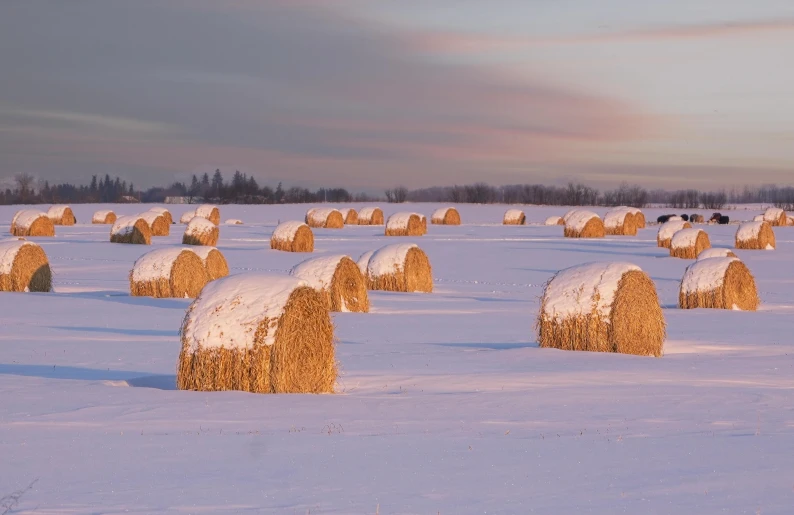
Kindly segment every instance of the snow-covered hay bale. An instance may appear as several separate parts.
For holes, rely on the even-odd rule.
[[[644,213],[640,209],[636,208],[631,208],[631,207],[627,209],[629,209],[634,218],[634,223],[638,230],[646,227],[646,221]]]
[[[697,257],[698,261],[705,259],[715,258],[720,257],[737,257],[732,250],[724,248],[710,248],[702,251]]]
[[[251,273],[227,277],[208,283],[188,310],[181,329],[182,343],[177,374],[178,389],[208,391],[239,390],[257,393],[332,393],[337,376],[334,348],[333,326],[326,299],[304,281],[288,276]]]
[[[426,225],[423,225],[421,215],[417,213],[405,212],[400,212],[391,215],[386,223],[385,232],[385,236],[420,236],[426,233]]]
[[[45,212],[37,210],[29,210],[18,211],[13,217],[10,228],[10,233],[15,236],[25,237],[30,236],[55,236],[55,229],[52,221]]]
[[[754,279],[746,265],[735,257],[717,257],[697,261],[688,267],[681,282],[679,297],[679,307],[683,309],[704,308],[729,309],[737,309],[749,311],[755,311],[759,303],[758,295]]]
[[[770,223],[765,221],[754,221],[740,224],[735,236],[735,245],[737,249],[764,250],[774,250],[776,247],[776,241],[774,232]]]
[[[116,222],[117,217],[113,211],[107,210],[102,210],[94,212],[92,219],[92,224],[112,224]]]
[[[180,218],[180,223],[183,224],[188,224],[196,215],[196,214],[195,210],[191,211],[188,211],[182,214]]]
[[[76,224],[76,218],[70,206],[66,205],[54,205],[49,208],[47,214],[48,218],[52,221],[54,225],[61,225],[70,226]]]
[[[288,221],[280,224],[276,227],[271,237],[271,249],[290,252],[313,252],[314,248],[314,239],[312,231],[307,224],[299,221]]]
[[[422,235],[427,234],[427,219],[424,214],[419,213],[420,220],[422,228]]]
[[[787,226],[794,226],[794,218],[790,216],[787,216]]]
[[[340,209],[345,225],[359,225],[358,218],[358,214],[355,209],[349,208],[344,209]]]
[[[603,238],[605,235],[605,228],[602,220],[595,213],[584,210],[579,210],[570,215],[565,223],[564,236],[570,238]]]
[[[226,225],[243,225],[243,223],[241,220],[237,219],[228,219],[223,223]]]
[[[41,247],[32,242],[21,240],[10,240],[0,242],[0,291],[7,292],[48,292],[52,290],[52,275],[47,256]]]
[[[195,216],[201,217],[206,219],[216,225],[216,226],[220,224],[220,214],[219,210],[217,206],[208,204],[204,204],[197,207],[195,211]]]
[[[219,238],[219,230],[216,224],[205,218],[196,215],[188,224],[184,233],[182,243],[186,245],[216,246]]]
[[[200,257],[193,251],[179,247],[170,247],[151,251],[137,259],[129,275],[131,296],[144,296],[160,298],[196,298],[201,290],[210,280]]]
[[[620,262],[580,264],[558,272],[545,286],[537,322],[539,347],[570,350],[623,353],[658,357],[662,355],[665,335],[665,322],[654,283],[647,274],[634,264]]]
[[[173,218],[169,210],[163,207],[156,206],[149,209],[149,211],[158,213],[162,215],[166,220],[169,225],[173,224]]]
[[[384,216],[383,212],[380,208],[376,207],[363,207],[358,213],[358,225],[384,225]]]
[[[765,218],[763,214],[759,215],[754,216],[752,221],[757,222],[761,222],[765,221]]]
[[[685,259],[695,259],[702,251],[711,247],[710,241],[706,232],[700,229],[690,228],[678,231],[672,236],[670,246],[670,256]]]
[[[657,246],[663,248],[670,248],[672,238],[675,233],[683,229],[688,229],[692,228],[691,224],[682,220],[673,220],[663,223],[660,227],[657,233]]]
[[[366,276],[368,288],[374,290],[405,292],[432,292],[433,287],[432,270],[429,259],[425,253],[415,244],[392,244],[373,251],[366,263]],[[365,256],[359,259],[360,268]]]
[[[223,255],[217,248],[210,246],[191,246],[189,250],[197,254],[202,261],[205,269],[208,275],[208,280],[214,280],[229,275],[228,263]]]
[[[340,229],[344,227],[344,218],[342,214],[339,210],[331,208],[313,208],[307,211],[305,219],[306,224],[312,228]]]
[[[549,226],[554,226],[565,225],[565,223],[562,217],[556,216],[553,216],[549,217],[545,220],[544,225]]]
[[[446,207],[435,210],[431,217],[431,223],[438,225],[461,225],[461,220],[460,215],[456,208],[452,207]]]
[[[607,235],[628,235],[635,236],[637,233],[637,222],[632,208],[624,207],[611,209],[605,216],[604,221],[604,227]]]
[[[764,212],[764,220],[768,222],[773,226],[787,226],[787,216],[784,210],[779,208],[771,207]]]
[[[579,208],[575,208],[568,211],[562,216],[564,223],[567,223],[568,219],[575,213],[580,210]]]
[[[350,257],[343,255],[333,255],[309,259],[295,266],[290,273],[294,277],[306,281],[311,287],[320,292],[325,296],[331,311],[338,312],[369,312],[369,302],[366,281],[358,266]]]
[[[704,216],[699,214],[694,214],[690,215],[689,220],[692,223],[704,223],[705,221]]]
[[[525,213],[521,210],[517,209],[510,209],[505,212],[503,219],[503,225],[525,225],[526,221]]]
[[[168,236],[170,233],[170,222],[162,213],[155,211],[147,211],[139,216],[146,221],[149,226],[152,236]]]
[[[110,239],[111,243],[141,244],[150,245],[152,237],[150,227],[144,219],[137,215],[133,216],[123,216],[118,218],[111,228]]]

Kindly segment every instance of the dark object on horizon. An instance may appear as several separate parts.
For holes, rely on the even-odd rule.
[[[694,214],[690,215],[690,222],[693,223],[704,223],[704,217],[701,215],[697,214]]]
[[[657,218],[657,223],[662,224],[667,222],[672,216],[676,216],[677,215],[669,214],[667,215],[662,215]]]
[[[685,214],[680,215],[680,216],[683,220],[688,222],[689,220],[689,215]]]
[[[719,223],[719,224],[726,225],[724,224],[729,224],[730,221],[729,216],[720,216]]]
[[[712,222],[719,223],[722,216],[721,213],[717,212],[714,212],[709,220],[709,222]]]

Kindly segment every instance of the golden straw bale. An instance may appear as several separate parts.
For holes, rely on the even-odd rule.
[[[606,235],[620,235],[635,236],[637,233],[637,224],[639,221],[632,208],[622,207],[610,210],[604,217],[604,224]]]
[[[562,217],[556,216],[552,216],[550,217],[549,217],[545,220],[544,225],[549,226],[557,226],[561,225],[564,226],[565,222]]]
[[[606,234],[603,222],[595,213],[584,210],[577,210],[569,216],[565,223],[564,236],[570,238],[603,238]]]
[[[746,265],[735,257],[716,257],[697,261],[688,267],[682,280],[679,293],[679,308],[684,309],[704,308],[733,309],[755,311],[759,303],[758,294],[754,279]]]
[[[216,226],[220,224],[220,214],[219,210],[217,206],[208,204],[204,204],[197,207],[195,211],[195,216],[201,217],[206,219],[213,223]]]
[[[224,256],[217,248],[209,246],[191,246],[190,250],[194,252],[201,258],[210,280],[214,280],[229,275],[229,269],[228,264]]]
[[[764,215],[764,220],[768,222],[773,226],[784,226],[788,225],[788,219],[785,211],[779,208],[771,207],[765,211]]]
[[[123,216],[118,218],[111,228],[110,239],[111,243],[141,244],[150,245],[152,236],[150,228],[146,221],[138,215],[133,216]]]
[[[44,212],[36,210],[21,210],[16,213],[13,218],[10,227],[10,233],[15,236],[23,237],[34,236],[55,236],[55,230],[53,222]]]
[[[344,218],[342,214],[339,210],[330,208],[312,208],[307,211],[305,220],[307,225],[312,228],[340,229],[344,227]]]
[[[661,248],[670,248],[672,238],[675,233],[683,229],[691,229],[692,225],[682,220],[672,220],[661,225],[657,234],[657,246]]]
[[[358,214],[355,209],[349,208],[345,209],[341,209],[340,211],[343,217],[345,225],[359,225]]]
[[[129,275],[131,296],[145,296],[161,298],[195,298],[210,279],[201,258],[194,251],[181,247],[169,247],[151,251],[137,259]]]
[[[48,218],[52,221],[54,225],[61,225],[70,226],[76,224],[76,218],[70,206],[64,205],[54,205],[49,208],[47,214]]]
[[[505,213],[503,217],[503,225],[525,225],[526,221],[525,213],[521,210],[517,209],[508,209]]]
[[[149,209],[149,211],[155,212],[161,214],[165,219],[169,225],[174,224],[173,218],[169,210],[165,208],[156,206]]]
[[[706,232],[700,229],[691,228],[679,230],[675,233],[671,239],[670,248],[670,256],[685,259],[695,259],[702,251],[711,247],[709,238]]]
[[[117,217],[113,211],[107,210],[102,210],[95,212],[92,218],[92,224],[100,224],[111,225],[116,222]]]
[[[426,233],[426,225],[423,225],[421,215],[417,213],[405,212],[399,212],[390,216],[386,224],[385,231],[385,236],[420,236]]]
[[[433,288],[432,270],[429,259],[425,253],[415,244],[391,244],[374,251],[366,261],[366,275],[368,289],[375,290],[406,292],[432,292]],[[363,268],[364,255],[359,261],[359,269]]]
[[[139,216],[144,219],[150,228],[152,236],[168,236],[170,233],[170,223],[164,214],[156,211],[147,211]]]
[[[765,221],[747,222],[741,224],[737,230],[735,237],[735,245],[737,249],[762,250],[774,250],[776,247],[776,241],[775,234],[770,223]]]
[[[291,275],[307,282],[310,286],[324,294],[328,301],[331,311],[338,312],[369,312],[369,303],[366,280],[356,264],[350,257],[342,255],[333,255],[309,259],[295,266],[291,271]]]
[[[186,245],[212,246],[216,246],[219,238],[219,228],[209,220],[199,216],[195,216],[188,224],[184,233],[182,243]]]
[[[452,207],[447,207],[445,208],[441,208],[436,210],[431,217],[431,223],[438,225],[461,225],[461,220],[460,215],[456,208]]]
[[[184,224],[188,224],[196,215],[194,210],[192,211],[188,211],[182,214],[180,218],[180,223]]]
[[[7,292],[48,292],[52,290],[52,275],[46,254],[40,246],[32,242],[21,240],[0,241],[0,291]]]
[[[360,210],[358,214],[358,225],[384,225],[384,216],[383,212],[380,208],[376,207],[365,207]]]
[[[278,225],[271,236],[271,249],[290,252],[313,252],[314,248],[314,239],[313,234],[308,225],[299,221],[287,221]]]

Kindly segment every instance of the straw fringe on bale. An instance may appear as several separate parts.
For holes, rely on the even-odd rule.
[[[220,224],[220,214],[219,210],[217,206],[208,204],[204,204],[197,207],[195,211],[195,216],[201,217],[206,219],[216,225],[216,226]]]
[[[152,236],[168,236],[170,233],[170,221],[162,213],[154,211],[149,211],[140,215],[146,222],[149,225]]]
[[[735,237],[735,246],[737,249],[758,250],[771,250],[776,248],[776,241],[775,234],[770,223],[765,221],[759,222],[749,222],[741,224],[737,230]]]
[[[217,226],[207,219],[200,217],[195,217],[188,225],[183,235],[182,244],[187,245],[209,246],[213,247],[217,245],[219,237],[219,230]]]
[[[637,219],[632,211],[627,208],[618,208],[607,213],[604,219],[605,233],[608,235],[618,235],[635,236],[637,233]]]
[[[404,292],[422,292],[429,293],[433,291],[432,268],[428,257],[418,246],[411,244],[398,244],[385,246],[375,251],[368,261],[366,278],[368,289],[373,290]]]
[[[0,291],[7,292],[52,292],[52,274],[45,251],[39,246],[31,242],[20,240],[18,241],[8,241],[0,243]]]
[[[284,222],[277,227],[271,238],[271,249],[276,250],[290,252],[304,252],[308,253],[314,251],[314,240],[313,233],[310,228],[306,224],[299,222]],[[291,224],[295,225],[289,230],[284,230]]]
[[[678,220],[676,221],[668,221],[661,225],[657,235],[657,247],[664,248],[670,249],[672,237],[678,230],[689,229],[693,226],[689,223]]]
[[[709,237],[705,231],[698,229],[684,229],[675,233],[671,239],[670,256],[685,259],[695,259],[702,251],[711,247]]]
[[[423,236],[426,232],[426,225],[422,223],[421,215],[414,213],[397,213],[389,217],[385,229],[385,236]]]
[[[113,211],[98,211],[93,214],[92,220],[92,224],[112,224],[116,222],[117,217]]]
[[[291,275],[305,281],[312,287],[323,294],[332,312],[369,312],[370,305],[367,290],[367,283],[357,264],[349,256],[329,256],[310,259],[295,266],[291,271]]]
[[[505,212],[503,219],[503,225],[525,225],[526,221],[526,217],[524,212],[520,210],[516,209],[510,209]]]
[[[632,214],[634,219],[634,223],[638,230],[639,229],[646,228],[646,219],[644,214],[641,210],[634,208]]]
[[[10,233],[14,236],[24,237],[45,236],[55,236],[55,229],[53,223],[44,212],[35,210],[21,210],[16,213],[12,221],[10,228]]]
[[[345,210],[344,211],[344,225],[359,225],[358,214],[355,209],[350,208]]]
[[[748,311],[755,311],[760,303],[754,278],[745,264],[736,258],[712,258],[696,262],[687,269],[681,284],[679,295],[679,308],[684,309],[704,308],[727,309],[738,309]],[[716,266],[723,270],[715,282],[713,277],[700,277],[714,274]],[[702,281],[704,285],[697,285]]]
[[[788,224],[786,212],[783,209],[771,207],[766,210],[764,214],[764,220],[768,222],[773,226],[785,226]]]
[[[195,247],[191,249],[202,259],[202,261],[205,269],[208,275],[210,281],[225,277],[229,275],[229,267],[224,255],[216,248],[212,247]]]
[[[593,213],[586,211],[578,211],[570,216],[565,225],[564,232],[564,237],[571,238],[603,238],[605,235],[605,230],[603,222],[598,216]]]
[[[160,298],[195,298],[210,279],[203,262],[199,256],[189,249],[167,248],[152,251],[140,257],[135,263],[129,275],[130,287],[131,296],[144,296]]]
[[[383,212],[380,208],[376,207],[365,207],[360,210],[358,214],[358,225],[384,225],[384,216]]]
[[[436,210],[431,218],[431,223],[438,225],[461,225],[461,220],[460,215],[456,208],[451,207]]]
[[[76,224],[76,218],[70,206],[58,205],[54,205],[49,208],[47,214],[48,218],[52,221],[54,225],[59,225],[70,226]]]
[[[305,219],[305,223],[311,228],[342,229],[344,226],[344,219],[340,210],[334,209],[312,208],[307,211]]]
[[[146,221],[137,216],[129,217],[124,216],[117,219],[111,230],[110,242],[114,243],[135,244],[141,244],[150,245],[152,236],[150,228]]]
[[[149,211],[158,213],[162,215],[166,220],[169,225],[174,223],[172,215],[169,211],[168,209],[161,207],[153,207],[149,209]]]

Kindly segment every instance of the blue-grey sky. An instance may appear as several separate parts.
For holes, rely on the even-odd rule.
[[[794,182],[794,3],[789,0],[668,0],[312,0],[7,0],[0,2],[0,180],[25,171],[40,179],[88,182],[92,173],[118,175],[143,187],[187,179],[192,172],[238,168],[265,182],[375,190],[399,184],[416,187],[483,180],[494,183],[583,181],[603,187],[626,181],[667,189]]]

